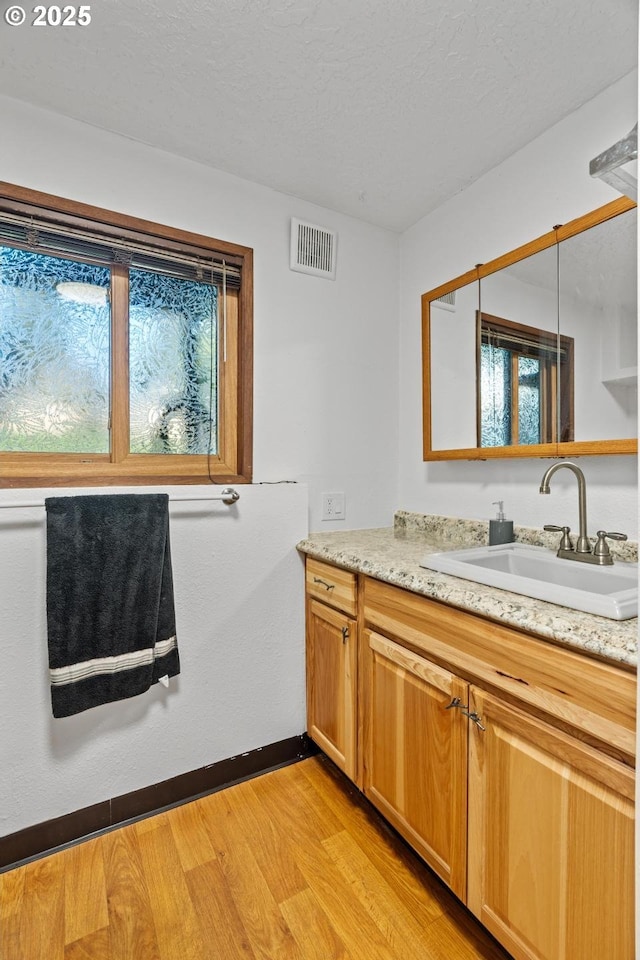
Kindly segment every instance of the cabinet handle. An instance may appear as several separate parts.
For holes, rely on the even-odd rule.
[[[335,588],[335,584],[330,584],[318,577],[314,577],[314,583],[318,583],[323,585],[327,591],[329,591]]]
[[[486,727],[483,724],[481,718],[475,711],[469,712],[463,708],[462,713],[475,723],[478,728],[482,731],[486,731]]]
[[[468,705],[462,703],[461,699],[458,697],[454,697],[445,709],[450,710],[448,709],[456,708],[461,710],[462,714],[475,723],[481,731],[485,731],[486,729],[482,723],[481,718],[475,711],[470,712],[468,706]]]
[[[346,643],[349,636],[349,631],[348,627],[344,626],[341,629],[343,641],[343,645],[344,644]]]
[[[454,697],[449,704],[445,709],[459,708],[463,710],[463,711],[467,709],[467,706],[463,704],[459,697]]]

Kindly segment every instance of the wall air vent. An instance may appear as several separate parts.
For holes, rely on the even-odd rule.
[[[336,275],[336,264],[337,234],[323,228],[292,218],[291,225],[290,270],[334,280]]]
[[[452,312],[455,311],[456,292],[455,290],[432,301],[433,305]]]

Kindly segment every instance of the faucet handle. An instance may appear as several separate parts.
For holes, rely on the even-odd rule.
[[[595,556],[604,557],[610,556],[610,551],[606,539],[621,541],[626,541],[628,538],[626,534],[615,532],[607,532],[600,529],[597,533],[597,541],[593,551]]]
[[[553,532],[562,532],[563,535],[559,545],[559,550],[571,551],[575,549],[569,535],[570,531],[570,526],[561,526],[548,524],[543,527],[544,531]]]

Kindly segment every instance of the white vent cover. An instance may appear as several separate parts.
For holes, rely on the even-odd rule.
[[[433,301],[433,304],[438,307],[455,313],[456,290],[443,295]]]
[[[336,275],[336,264],[337,234],[321,227],[292,218],[291,225],[290,270],[334,280]]]

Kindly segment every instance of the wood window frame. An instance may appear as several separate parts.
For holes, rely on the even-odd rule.
[[[253,418],[253,249],[0,181],[0,212],[3,202],[10,208],[38,209],[48,218],[89,231],[98,228],[115,236],[122,230],[129,236],[136,234],[159,249],[197,249],[226,260],[241,269],[240,289],[226,289],[226,323],[219,322],[218,353],[218,453],[209,455],[135,454],[129,453],[129,342],[126,267],[112,266],[111,409],[111,450],[104,454],[76,454],[0,452],[0,488],[50,486],[155,485],[199,483],[250,483],[252,478]]]
[[[570,442],[574,440],[574,338],[522,324],[476,310],[476,332],[477,446],[482,449],[490,449],[481,446],[482,432],[481,375],[481,349],[485,324],[498,333],[499,345],[512,352],[512,374],[511,381],[516,387],[511,396],[511,445],[519,445],[519,415],[517,386],[519,381],[518,360],[520,356],[536,357],[533,349],[518,350],[518,340],[539,348],[540,354],[536,359],[540,359],[541,443]]]

